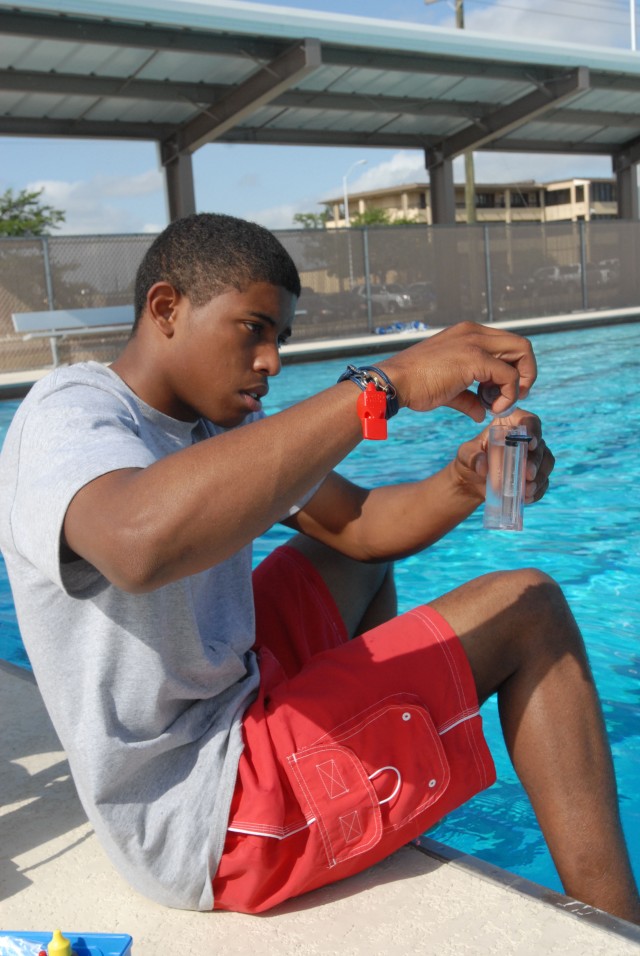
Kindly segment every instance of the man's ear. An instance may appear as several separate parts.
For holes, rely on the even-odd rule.
[[[172,337],[174,333],[177,308],[182,296],[169,282],[158,282],[151,287],[147,295],[147,311],[150,318],[162,334],[168,337]]]

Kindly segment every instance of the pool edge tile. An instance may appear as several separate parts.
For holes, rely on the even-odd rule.
[[[563,912],[570,916],[614,935],[640,944],[640,926],[578,901],[568,896],[522,877],[500,867],[435,840],[427,836],[422,836],[411,842],[412,846],[422,853],[479,877],[525,897],[534,899]]]

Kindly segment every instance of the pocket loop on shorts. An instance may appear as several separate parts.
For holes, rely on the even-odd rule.
[[[380,768],[369,775],[369,780],[372,781],[386,771],[390,771],[395,773],[397,777],[395,788],[389,796],[378,800],[379,805],[382,805],[391,802],[395,796],[399,793],[402,782],[402,778],[398,768],[391,766],[386,766]]]

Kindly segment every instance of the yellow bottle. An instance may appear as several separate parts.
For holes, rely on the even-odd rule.
[[[60,929],[54,930],[52,938],[49,943],[47,949],[47,956],[73,956],[69,939],[63,936]]]

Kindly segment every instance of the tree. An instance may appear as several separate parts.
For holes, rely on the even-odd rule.
[[[358,227],[376,225],[390,225],[390,215],[386,210],[378,208],[372,208],[351,217],[351,226]]]
[[[293,216],[293,222],[300,225],[305,229],[325,229],[330,215],[329,209],[325,209],[322,213],[298,213]]]
[[[65,213],[39,201],[43,190],[28,191],[22,189],[16,196],[11,188],[0,196],[0,236],[9,237],[29,237],[46,235],[50,229],[58,228],[59,224],[65,220]]]

